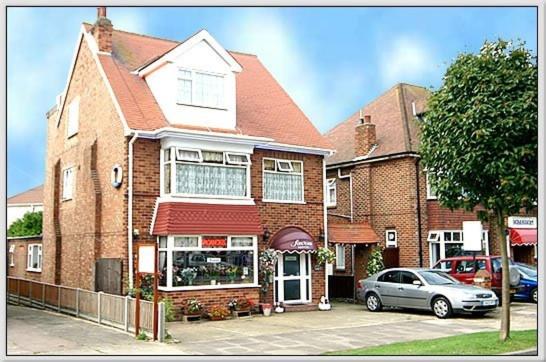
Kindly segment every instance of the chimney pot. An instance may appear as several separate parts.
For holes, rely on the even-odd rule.
[[[106,7],[102,6],[103,7],[97,7],[97,18],[101,18],[102,17],[106,18],[107,16]]]
[[[365,115],[364,118],[363,123],[370,124],[371,122],[371,115]]]

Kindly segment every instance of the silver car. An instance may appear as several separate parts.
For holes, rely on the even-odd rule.
[[[380,311],[384,306],[431,310],[439,318],[447,318],[456,312],[470,312],[476,315],[483,315],[491,310],[495,310],[498,304],[498,298],[491,290],[475,286],[463,284],[442,271],[429,269],[392,268],[382,271],[364,280],[359,281],[357,289],[357,295],[360,300],[364,301],[368,309],[373,312]]]

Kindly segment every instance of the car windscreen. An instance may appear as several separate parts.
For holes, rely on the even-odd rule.
[[[457,284],[461,284],[456,279],[445,273],[440,271],[435,271],[429,270],[431,271],[422,271],[418,272],[421,277],[430,285],[440,285]]]
[[[530,267],[525,266],[520,264],[516,264],[518,265],[516,266],[521,273],[528,277],[533,278],[537,278],[537,270]]]

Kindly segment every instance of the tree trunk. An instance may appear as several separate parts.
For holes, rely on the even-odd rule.
[[[496,210],[497,224],[497,229],[500,240],[500,245],[502,261],[502,290],[501,297],[502,295],[501,325],[499,337],[501,341],[505,341],[509,338],[510,332],[510,272],[507,251],[507,246],[503,212],[499,210]]]

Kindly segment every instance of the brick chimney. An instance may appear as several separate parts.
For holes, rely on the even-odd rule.
[[[371,121],[371,115],[366,115],[362,116],[362,111],[360,111],[359,123],[357,125],[355,131],[355,151],[356,157],[366,156],[374,145],[376,144],[376,132],[375,125]]]
[[[95,39],[98,46],[98,50],[104,52],[111,53],[112,49],[112,36],[113,26],[110,20],[106,16],[106,7],[97,7],[97,19],[91,31]]]

